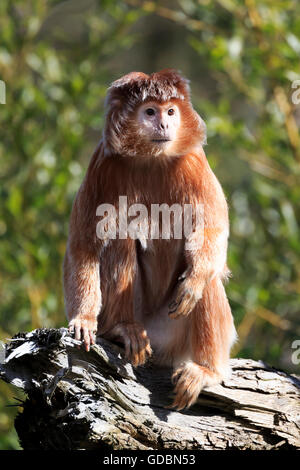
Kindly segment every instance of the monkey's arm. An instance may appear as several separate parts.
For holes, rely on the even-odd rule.
[[[96,236],[96,210],[98,201],[101,197],[101,190],[99,186],[99,163],[103,158],[103,143],[100,141],[92,157],[84,180],[76,196],[73,206],[70,219],[68,243],[63,265],[63,277],[66,314],[69,321],[69,329],[75,332],[75,338],[83,340],[87,350],[95,341],[95,334],[97,330],[97,317],[100,311],[102,304],[100,285],[100,278],[99,255],[101,247],[101,241]]]
[[[225,277],[229,272],[226,264],[227,250],[227,243],[229,231],[228,212],[226,201],[220,185],[216,178],[209,168],[205,176],[205,186],[202,190],[199,200],[202,207],[202,219],[194,231],[187,237],[185,245],[185,257],[187,265],[186,271],[179,277],[175,297],[169,306],[170,309],[169,314],[171,318],[176,318],[183,315],[186,316],[191,312],[196,304],[202,297],[204,287],[216,276]]]
[[[79,248],[75,249],[70,243],[66,252],[64,263],[64,284],[66,311],[69,322],[69,327],[70,331],[75,331],[75,338],[83,341],[88,352],[90,345],[95,343],[95,334],[97,330],[97,317],[100,311],[101,305],[101,297],[99,271],[99,263],[94,254],[85,250],[83,251]]]
[[[99,242],[96,238],[96,221],[93,206],[88,199],[88,193],[85,188],[86,182],[85,180],[77,195],[73,207],[70,222],[69,237],[63,267],[63,272],[64,288],[66,312],[69,323],[69,329],[75,332],[75,338],[83,340],[87,350],[95,341],[95,334],[97,330],[97,317],[101,308],[101,297],[99,263],[99,253],[100,249]]]

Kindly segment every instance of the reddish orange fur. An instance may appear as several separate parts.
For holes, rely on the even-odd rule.
[[[135,120],[136,105],[130,108],[130,87],[137,84],[143,89],[159,83],[160,75],[130,74],[111,86],[108,102],[109,108],[104,136],[92,158],[85,178],[75,200],[71,216],[68,245],[64,263],[64,281],[67,315],[78,339],[84,338],[87,350],[94,341],[93,330],[111,339],[124,341],[127,356],[135,366],[144,363],[150,353],[152,344],[157,362],[173,365],[176,397],[173,405],[179,409],[194,403],[203,387],[220,381],[228,372],[230,347],[236,335],[222,280],[228,273],[226,258],[228,221],[227,204],[222,190],[207,161],[201,145],[205,139],[203,123],[190,104],[187,82],[174,71],[163,71],[161,77],[162,93],[170,103],[176,103],[180,110],[182,123],[178,137],[172,148],[172,155],[156,155],[150,143],[140,141]],[[185,240],[150,240],[144,250],[138,241],[129,238],[110,240],[106,243],[96,236],[97,217],[96,210],[100,203],[109,203],[118,208],[119,195],[126,195],[129,204],[142,203],[151,213],[151,204],[204,204],[204,242],[201,248],[190,251],[184,249]],[[127,105],[128,109],[119,123],[116,117]],[[172,85],[179,93],[173,98],[167,94],[172,94]],[[119,154],[114,148],[124,148],[124,154]],[[184,273],[184,280],[177,279]],[[145,99],[154,100],[151,95]]]

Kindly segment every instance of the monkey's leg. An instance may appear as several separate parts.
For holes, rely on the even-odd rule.
[[[106,258],[102,261],[101,278],[101,287],[103,295],[103,311],[100,316],[99,321],[99,327],[100,335],[110,340],[121,342],[124,344],[126,358],[131,361],[134,366],[142,365],[152,353],[149,340],[146,332],[143,326],[134,319],[134,285],[136,273],[136,256],[134,240],[128,239],[126,240],[116,240],[112,246],[106,253]],[[113,259],[115,262],[113,266]]]
[[[230,348],[235,340],[236,334],[229,304],[226,295],[224,287],[219,277],[215,277],[204,289],[202,299],[199,301],[191,314],[190,334],[191,354],[191,359],[178,366],[173,375],[173,379],[176,384],[175,389],[175,399],[172,406],[179,410],[192,405],[196,401],[199,394],[203,388],[222,381],[230,373],[229,362]]]

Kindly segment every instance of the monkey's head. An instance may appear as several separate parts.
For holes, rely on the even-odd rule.
[[[176,71],[171,69],[165,69],[160,72],[149,75],[139,72],[133,72],[115,81],[109,89],[106,101],[107,109],[106,122],[104,132],[104,146],[107,153],[139,157],[155,156],[169,157],[183,155],[202,145],[206,138],[206,128],[203,121],[193,108],[190,99],[189,82]]]

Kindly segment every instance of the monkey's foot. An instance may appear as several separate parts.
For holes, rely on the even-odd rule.
[[[96,339],[97,325],[97,319],[90,320],[79,318],[75,318],[70,321],[68,328],[70,333],[73,334],[75,333],[75,340],[82,340],[85,346],[86,351],[89,351],[90,345],[95,344]]]
[[[140,325],[136,323],[120,323],[107,332],[103,335],[105,338],[113,340],[123,342],[125,349],[125,357],[131,362],[134,367],[136,367],[145,363],[147,359],[151,356],[152,352],[149,339],[146,330]]]
[[[180,284],[179,284],[175,299],[169,305],[169,318],[175,319],[184,316],[184,317],[189,315],[195,307],[198,301],[202,296],[203,287],[198,285],[197,289],[193,287],[192,283],[188,277]]]
[[[221,380],[219,376],[207,368],[199,365],[193,362],[189,362],[178,368],[174,373],[171,380],[176,384],[174,391],[175,393],[175,398],[172,405],[168,408],[173,408],[180,410],[188,408],[195,403],[200,393],[203,388],[217,383]]]

